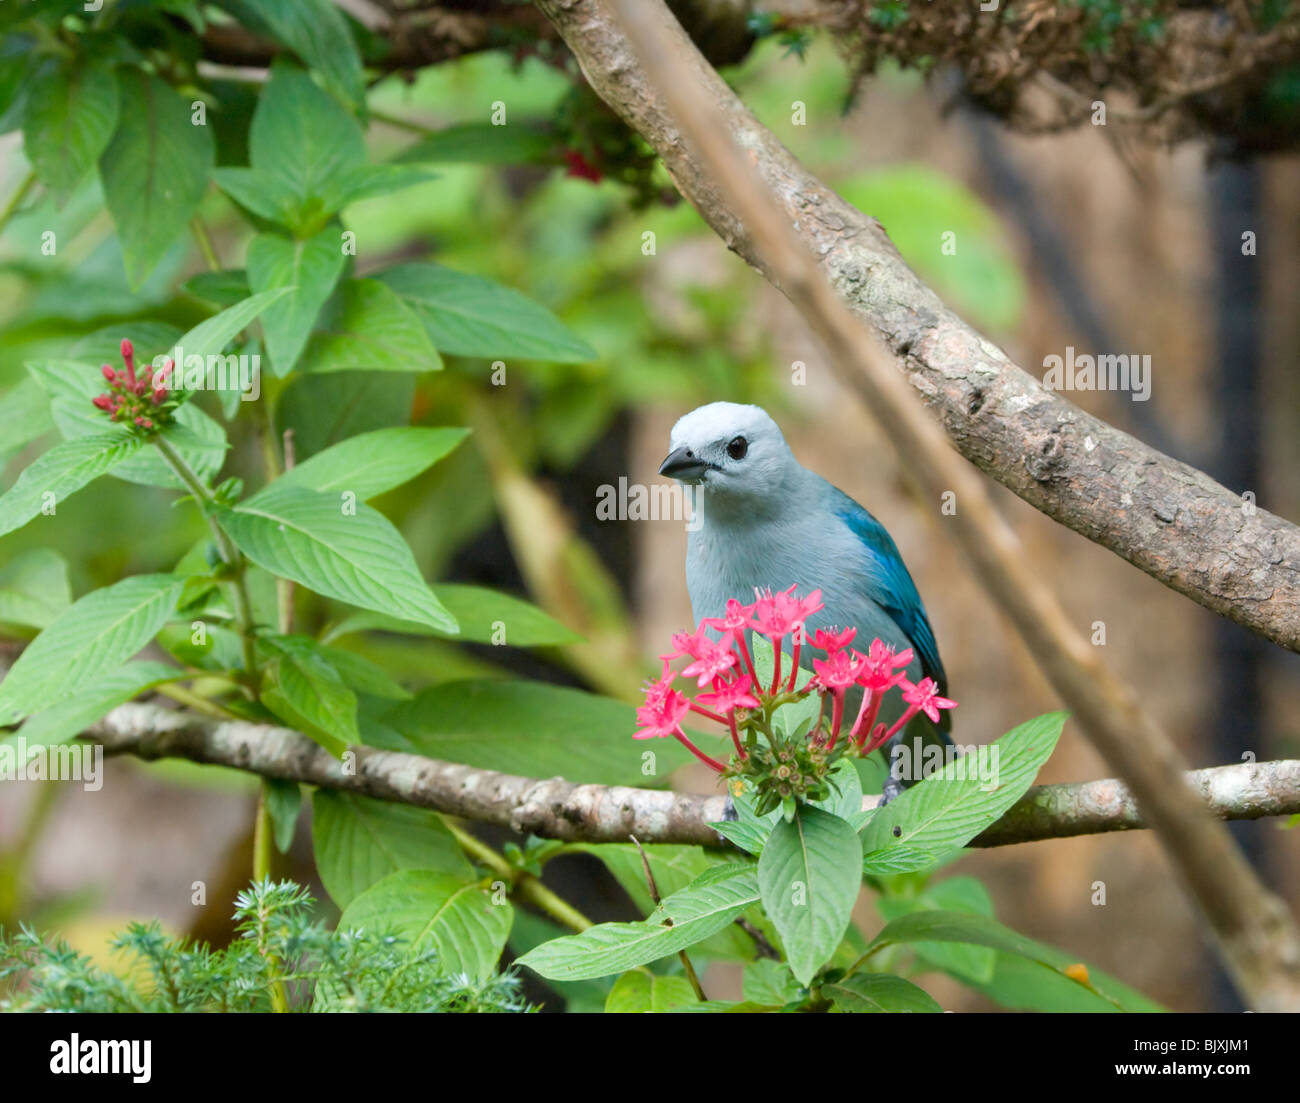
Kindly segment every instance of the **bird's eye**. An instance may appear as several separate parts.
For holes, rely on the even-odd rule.
[[[728,443],[726,450],[728,455],[734,460],[741,460],[746,456],[748,448],[748,441],[742,436],[737,436]]]

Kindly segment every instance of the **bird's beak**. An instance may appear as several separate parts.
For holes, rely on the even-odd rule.
[[[686,482],[698,482],[711,465],[697,458],[686,447],[678,447],[667,456],[658,469],[660,474]]]

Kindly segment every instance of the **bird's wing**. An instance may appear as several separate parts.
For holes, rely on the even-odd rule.
[[[933,632],[917,589],[892,538],[880,522],[849,496],[832,487],[832,509],[860,541],[864,550],[870,598],[886,611],[907,636],[921,661],[924,674],[934,679],[941,694],[947,692],[947,681]]]

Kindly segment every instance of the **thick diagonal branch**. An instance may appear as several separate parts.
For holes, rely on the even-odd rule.
[[[1184,764],[1170,740],[1127,685],[1110,671],[1074,626],[1051,590],[1026,564],[1020,544],[993,507],[983,482],[955,457],[874,336],[835,291],[804,240],[756,166],[763,152],[733,139],[728,114],[718,108],[710,87],[696,80],[702,62],[688,38],[659,0],[620,0],[612,5],[636,44],[633,52],[624,51],[624,63],[639,61],[647,88],[681,129],[681,134],[710,176],[716,197],[733,211],[762,267],[784,291],[827,349],[832,366],[869,407],[924,495],[936,501],[948,490],[963,504],[949,523],[980,581],[1007,615],[1042,670],[1100,752],[1124,778],[1214,934],[1224,961],[1247,1002],[1258,1010],[1300,1010],[1300,932],[1284,904],[1261,884],[1225,828],[1213,820],[1181,782]]]
[[[547,838],[591,842],[626,842],[630,834],[645,843],[724,845],[711,824],[724,818],[725,797],[688,795],[659,790],[577,784],[561,779],[538,780],[434,760],[423,756],[356,747],[351,762],[341,762],[305,736],[290,730],[248,723],[217,720],[149,703],[122,704],[87,732],[85,738],[103,747],[107,755],[131,755],[148,760],[179,758],[430,809]],[[1128,788],[1113,779],[1083,783],[1035,787],[970,845],[987,847],[1147,827]],[[1188,773],[1185,780],[1213,815],[1225,819],[1251,819],[1300,813],[1300,760],[1217,767]],[[863,806],[872,807],[878,798],[868,797]]]
[[[1050,392],[946,307],[903,261],[880,224],[852,207],[816,178],[756,119],[684,36],[679,54],[694,98],[717,107],[732,135],[843,302],[874,327],[905,367],[908,380],[931,408],[957,449],[978,467],[1050,517],[1111,550],[1178,592],[1292,650],[1300,650],[1300,528],[1256,506],[1194,468],[1173,460]],[[661,96],[611,17],[611,0],[537,0],[576,56],[594,90],[657,150],[680,189],[730,248],[780,287],[780,279],[699,154],[684,141]],[[1154,386],[1161,387],[1161,365],[1156,360]],[[647,0],[648,9],[662,9],[658,0]]]

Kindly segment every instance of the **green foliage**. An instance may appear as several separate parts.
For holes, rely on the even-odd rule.
[[[328,930],[311,915],[313,899],[291,882],[261,882],[238,895],[234,914],[238,938],[224,950],[189,944],[163,933],[157,922],[131,924],[112,944],[127,966],[121,974],[105,970],[61,940],[46,941],[30,928],[0,939],[0,1010],[31,1012],[253,1012],[270,1010],[277,985],[290,993],[290,1010],[349,1012],[518,1012],[530,1010],[519,994],[517,979],[507,974],[487,973],[475,978],[447,968],[432,947],[414,948],[377,915],[375,927]]]

